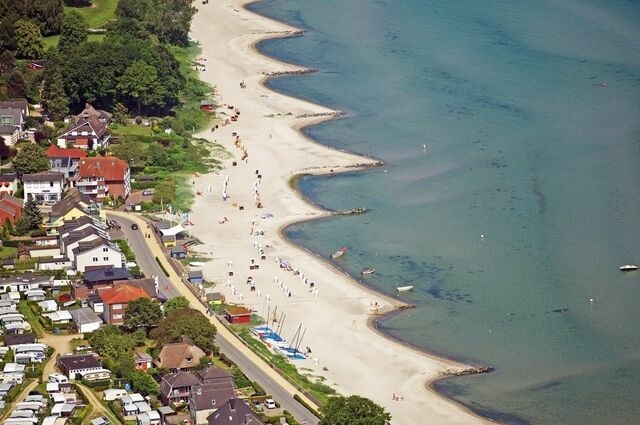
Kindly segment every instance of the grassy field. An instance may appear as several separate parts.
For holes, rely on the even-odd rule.
[[[43,42],[45,50],[46,50],[57,45],[60,37],[60,35],[55,35],[53,36],[45,37],[43,38]],[[89,34],[87,38],[88,41],[101,41],[105,38],[105,34]]]
[[[92,0],[92,6],[90,7],[78,8],[64,7],[65,11],[75,10],[83,17],[89,29],[101,28],[110,20],[115,19],[115,12],[118,4],[118,0]]]

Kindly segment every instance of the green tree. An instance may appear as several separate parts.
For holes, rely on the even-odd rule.
[[[39,24],[41,32],[43,35],[47,36],[59,33],[62,25],[64,14],[63,4],[61,0],[30,0],[27,2],[23,2],[27,4],[26,12],[28,17]]]
[[[64,4],[65,6],[81,8],[82,7],[86,7],[91,6],[91,0],[64,0]]]
[[[29,174],[50,170],[50,163],[48,158],[44,149],[37,145],[32,143],[27,143],[21,145],[17,154],[12,161],[14,169],[21,180],[24,174]]]
[[[112,111],[113,117],[112,117],[114,122],[119,124],[122,125],[126,125],[127,123],[127,118],[128,110],[125,105],[121,104],[123,103],[117,102],[119,103],[116,103]]]
[[[5,141],[4,138],[0,138],[0,159],[6,159],[11,157],[14,155],[14,151],[8,146],[7,146]]]
[[[14,69],[9,75],[6,82],[6,92],[8,97],[13,98],[22,98],[27,97],[27,86],[23,76],[21,72],[16,69]]]
[[[44,105],[47,111],[53,120],[61,120],[69,111],[69,101],[65,93],[63,79],[61,71],[57,68],[53,68],[52,70],[47,70],[44,81],[43,100]]]
[[[7,49],[0,52],[0,75],[10,72],[14,69],[16,65],[15,56],[11,50]],[[2,46],[0,46],[0,50],[3,50]]]
[[[144,143],[134,140],[128,140],[124,143],[116,144],[109,147],[113,155],[126,161],[132,169],[144,167],[147,157],[147,151],[146,146]]]
[[[23,209],[23,218],[27,225],[27,230],[36,230],[41,226],[43,219],[42,215],[39,208],[37,204],[33,198],[29,198],[24,204]]]
[[[133,331],[139,328],[143,328],[147,330],[157,325],[162,318],[163,317],[161,308],[158,302],[149,298],[139,298],[128,303],[125,312],[123,325],[124,329]]]
[[[156,340],[158,345],[180,341],[182,336],[186,336],[197,346],[207,354],[217,352],[217,348],[214,343],[214,339],[216,334],[216,329],[206,316],[197,310],[188,308],[173,311],[166,317],[159,322],[157,327],[150,332],[150,337]]]
[[[134,98],[137,103],[137,114],[140,115],[141,104],[147,105],[151,102],[157,99],[157,95],[162,90],[158,80],[157,69],[144,61],[138,60],[128,67],[120,78],[118,84],[118,88],[128,95]]]
[[[132,352],[136,344],[134,337],[123,333],[120,327],[112,325],[107,325],[85,335],[85,337],[96,352],[102,356],[106,357],[117,358],[121,353],[128,352]]]
[[[26,234],[29,230],[28,223],[24,218],[21,218],[17,220],[16,219],[15,224],[13,230],[12,235],[22,236]]]
[[[86,24],[82,16],[77,11],[71,11],[66,13],[64,19],[60,37],[58,44],[58,48],[63,52],[73,48],[86,41],[87,39],[88,33]]]
[[[167,301],[164,307],[164,312],[166,316],[170,315],[174,311],[176,310],[189,308],[189,301],[183,296],[178,296]]]
[[[156,396],[160,394],[160,388],[158,384],[151,375],[140,371],[135,371],[131,374],[130,378],[133,390],[145,396],[150,395]]]
[[[390,414],[382,407],[368,399],[357,395],[353,395],[348,397],[341,396],[330,398],[327,404],[320,409],[324,417],[319,422],[320,425],[386,425],[391,419]]]
[[[21,19],[15,23],[14,28],[16,40],[16,52],[18,57],[26,59],[37,59],[42,57],[44,50],[42,36],[37,25],[26,19]]]

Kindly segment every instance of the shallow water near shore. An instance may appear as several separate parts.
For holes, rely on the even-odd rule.
[[[350,251],[335,264],[357,277],[363,268],[376,267],[376,273],[362,279],[374,288],[395,295],[395,285],[414,285],[414,291],[399,296],[417,307],[381,320],[378,326],[389,335],[443,356],[496,367],[495,373],[438,382],[437,389],[475,410],[506,423],[559,424],[635,424],[640,413],[636,397],[640,389],[640,272],[619,273],[619,265],[640,262],[640,47],[640,3],[627,1],[457,2],[330,0],[307,2],[297,0],[268,0],[251,5],[251,9],[308,30],[303,37],[262,42],[259,46],[267,55],[320,70],[314,74],[270,80],[270,88],[343,110],[347,117],[308,128],[305,132],[323,144],[379,157],[387,165],[371,171],[300,179],[299,187],[310,200],[331,210],[367,206],[368,214],[301,223],[287,229],[288,238],[326,257],[344,244]]]

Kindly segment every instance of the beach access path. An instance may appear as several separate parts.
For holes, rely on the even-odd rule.
[[[192,22],[192,34],[200,44],[201,53],[197,59],[201,79],[216,87],[216,99],[220,105],[217,112],[225,124],[202,132],[199,136],[220,144],[232,155],[221,172],[194,177],[192,187],[198,192],[189,219],[193,224],[190,229],[204,244],[191,250],[210,259],[202,265],[205,280],[219,282],[215,290],[223,292],[229,302],[245,304],[266,319],[277,307],[278,315],[287,314],[281,332],[288,340],[301,325],[306,330],[302,346],[313,350],[308,358],[295,363],[313,378],[334,387],[341,393],[362,395],[385,407],[392,414],[392,424],[424,424],[427,417],[430,424],[471,424],[488,422],[433,391],[428,385],[446,369],[463,369],[462,365],[420,352],[386,338],[369,326],[372,310],[383,313],[405,304],[399,299],[382,295],[359,284],[339,270],[329,266],[327,261],[293,246],[280,236],[281,229],[292,222],[321,217],[327,213],[307,203],[289,186],[291,178],[297,174],[343,172],[377,164],[376,160],[325,147],[304,137],[298,129],[335,115],[335,110],[269,91],[263,84],[266,76],[307,72],[303,68],[278,62],[258,53],[254,44],[265,38],[289,36],[299,33],[298,29],[257,15],[245,9],[243,0],[221,0],[195,6],[199,9]],[[297,273],[280,268],[286,261]],[[255,284],[252,291],[247,283],[250,277]]]

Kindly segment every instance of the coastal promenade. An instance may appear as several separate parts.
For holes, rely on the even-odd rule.
[[[318,420],[315,416],[295,400],[292,396],[297,395],[309,405],[317,409],[320,407],[299,391],[248,348],[234,335],[226,328],[225,324],[220,321],[217,316],[210,316],[202,302],[194,295],[169,263],[161,246],[155,237],[149,238],[144,238],[144,231],[148,223],[138,215],[115,211],[109,211],[109,215],[115,217],[127,226],[135,222],[140,229],[132,232],[137,232],[141,235],[145,245],[143,249],[136,249],[136,255],[146,255],[143,251],[147,251],[153,257],[157,257],[169,274],[168,278],[171,288],[165,290],[177,296],[184,296],[190,303],[191,307],[203,313],[216,326],[217,332],[216,341],[222,352],[238,365],[249,378],[258,382],[289,411],[290,411],[299,422],[306,420],[306,424],[317,424]]]

